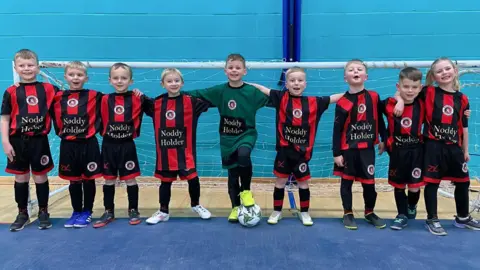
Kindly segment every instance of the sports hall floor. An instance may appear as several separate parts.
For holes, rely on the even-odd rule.
[[[8,231],[9,223],[13,221],[16,214],[11,178],[4,178],[0,183],[0,241],[2,249],[0,260],[2,269],[241,269],[463,269],[480,269],[480,232],[454,228],[451,221],[455,211],[454,200],[439,196],[439,212],[443,225],[449,234],[445,237],[432,236],[424,227],[425,212],[422,193],[417,220],[410,222],[408,227],[402,231],[393,231],[388,228],[382,230],[376,229],[362,220],[363,202],[360,184],[354,184],[354,205],[359,227],[357,231],[346,230],[341,223],[342,211],[338,183],[333,180],[321,184],[314,180],[311,189],[311,213],[315,223],[312,227],[305,227],[288,212],[288,197],[285,195],[284,219],[277,225],[273,226],[266,224],[266,218],[255,228],[245,228],[238,224],[229,224],[226,219],[230,209],[225,180],[202,181],[201,203],[211,211],[214,217],[210,220],[201,220],[192,213],[186,184],[178,182],[174,184],[170,209],[171,220],[151,227],[145,223],[135,226],[129,226],[126,217],[127,198],[125,187],[117,187],[115,204],[117,220],[103,228],[63,229],[64,220],[72,213],[67,190],[51,198],[50,210],[53,223],[51,230],[39,231],[35,221],[20,232],[12,233]],[[143,217],[148,217],[158,209],[158,188],[156,180],[143,177],[140,181],[140,211]],[[377,185],[378,196],[376,212],[390,223],[396,212],[391,188],[383,182]],[[264,216],[268,216],[272,210],[272,194],[273,184],[254,180],[252,187],[256,201],[261,206]],[[101,181],[97,181],[97,193],[94,212],[94,220],[103,213],[103,198]],[[51,190],[61,187],[66,182],[51,177]],[[34,198],[35,191],[33,183],[31,192]]]

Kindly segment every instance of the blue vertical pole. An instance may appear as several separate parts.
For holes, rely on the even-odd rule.
[[[283,0],[282,3],[282,27],[283,37],[282,41],[283,45],[283,60],[286,61],[290,61],[288,60],[292,57],[291,54],[291,50],[290,45],[291,47],[290,36],[290,22],[291,4],[291,0]],[[282,71],[278,84],[278,86],[282,86],[284,90],[285,75],[284,74],[285,70],[282,70]]]
[[[292,0],[294,3],[293,11],[294,17],[293,21],[294,29],[294,49],[293,58],[295,62],[299,62],[301,58],[301,21],[302,7],[301,9],[302,4],[302,0]]]

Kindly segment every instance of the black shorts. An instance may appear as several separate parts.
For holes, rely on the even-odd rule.
[[[115,141],[107,139],[104,139],[102,145],[103,173],[103,178],[109,180],[116,180],[118,176],[120,180],[127,180],[132,179],[140,175],[140,169],[137,155],[136,146],[133,140]]]
[[[425,182],[435,183],[439,183],[443,180],[450,180],[453,182],[466,182],[470,181],[468,168],[464,158],[464,154],[460,146],[456,144],[447,144],[437,141],[429,140],[425,142],[425,152],[423,172]]]
[[[229,169],[234,168],[238,166],[242,166],[246,167],[249,165],[251,165],[251,161],[250,157],[252,149],[251,145],[243,144],[238,147],[236,151],[235,151],[227,157],[222,158],[222,167],[225,169]],[[243,155],[242,157],[239,155]],[[238,150],[241,149],[240,151]]]
[[[85,140],[72,141],[66,140],[61,140],[60,147],[59,177],[66,180],[76,181],[84,179],[91,180],[102,177],[102,161],[98,141],[96,137],[92,137]]]
[[[167,171],[163,170],[163,171],[156,170],[155,173],[155,177],[160,179],[161,181],[166,182],[172,182],[177,180],[177,177],[180,177],[181,180],[191,180],[198,176],[196,169],[188,169],[190,170],[185,170]]]
[[[423,150],[423,145],[418,145],[420,146],[405,148],[398,148],[394,149],[390,154],[389,152],[390,158],[389,165],[388,182],[394,187],[402,189],[406,189],[407,184],[409,188],[417,188],[423,186],[424,184],[422,176],[423,162],[424,157]]]
[[[308,180],[311,178],[309,169],[308,162],[303,155],[293,150],[286,148],[288,149],[279,149],[276,156],[274,165],[274,169],[273,173],[280,178],[288,178],[292,173],[295,177],[296,181],[300,182]]]
[[[25,136],[11,136],[9,139],[15,153],[12,163],[7,157],[7,165],[5,171],[8,173],[19,175],[29,173],[31,168],[32,175],[42,175],[46,174],[53,169],[54,166],[50,149],[48,137],[46,136]]]
[[[347,180],[358,181],[365,184],[374,184],[375,162],[375,151],[372,147],[372,149],[350,149],[343,151],[344,167],[339,167],[334,163],[334,175],[339,176]]]

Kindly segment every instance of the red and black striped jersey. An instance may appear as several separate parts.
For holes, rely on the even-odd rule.
[[[181,94],[176,97],[169,97],[166,93],[152,100],[147,98],[145,102],[144,110],[147,115],[153,118],[153,124],[155,132],[155,136],[157,160],[157,169],[161,171],[166,171],[187,170],[196,168],[196,131],[199,115],[210,107],[210,103],[194,97]]]
[[[453,92],[447,92],[439,87],[429,86],[425,86],[419,96],[420,97],[425,100],[425,108],[426,112],[425,117],[424,135],[426,139],[441,141],[445,142],[447,144],[457,144],[462,146],[463,138],[463,128],[468,128],[468,119],[464,112],[470,108],[468,97],[459,91]]]
[[[287,91],[271,90],[269,98],[272,106],[276,108],[276,147],[277,151],[281,148],[290,148],[300,153],[305,156],[306,161],[311,159],[318,124],[323,113],[328,107],[330,103],[330,97],[298,96],[293,96]]]
[[[123,93],[113,93],[103,96],[101,104],[101,110],[102,126],[101,135],[105,138],[116,140],[125,140],[134,139],[140,135],[141,126],[143,115],[143,105],[145,101],[145,96],[138,97],[131,91]]]
[[[332,141],[332,148],[334,157],[341,155],[342,151],[349,149],[362,149],[373,148],[375,144],[378,144],[380,135],[382,141],[386,138],[385,131],[385,123],[381,113],[379,96],[376,92],[365,89],[357,93],[353,93],[346,92],[344,96],[336,103],[335,116]]]
[[[22,83],[18,86],[11,86],[4,92],[1,111],[1,115],[10,115],[9,135],[23,135],[27,136],[46,135],[50,132],[51,126],[51,118],[49,110],[52,104],[58,88],[48,83],[34,82],[32,83]]]
[[[400,117],[394,116],[394,109],[397,103],[395,98],[390,97],[383,101],[382,102],[382,108],[387,120],[388,125],[387,128],[387,135],[386,146],[389,151],[391,151],[396,148],[408,147],[420,145],[423,143],[423,139],[422,130],[425,112],[425,102],[417,97],[412,104],[405,104],[404,111]]]
[[[100,117],[100,103],[102,94],[96,91],[86,89],[84,90],[68,90],[58,92],[55,96],[52,109],[53,121],[56,134],[62,139],[72,141],[88,139],[94,136],[100,129],[101,120]]]

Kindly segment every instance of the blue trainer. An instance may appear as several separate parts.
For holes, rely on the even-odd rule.
[[[82,228],[87,227],[90,223],[92,219],[92,212],[88,211],[85,211],[80,214],[80,215],[76,220],[74,224],[74,227],[77,228]]]
[[[80,217],[81,213],[82,212],[73,212],[71,216],[66,222],[64,225],[65,228],[70,228],[74,227],[75,221]]]

